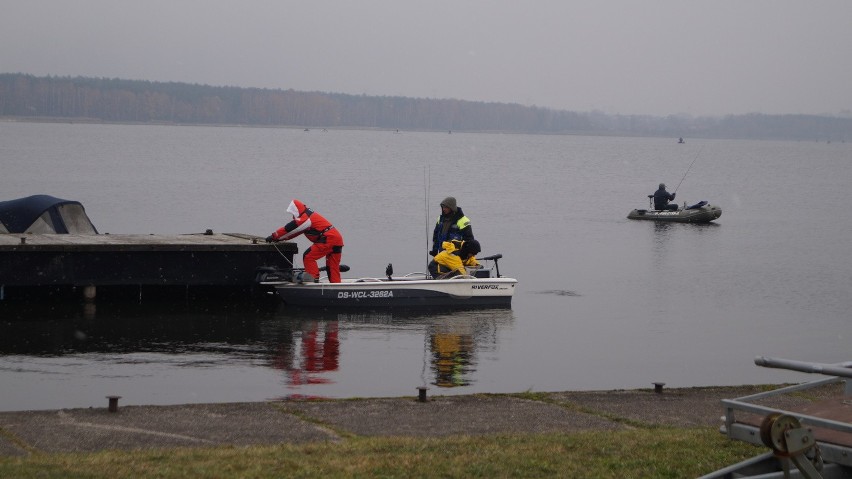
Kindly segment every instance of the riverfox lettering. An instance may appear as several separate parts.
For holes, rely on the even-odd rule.
[[[490,284],[486,285],[472,285],[473,290],[474,289],[498,289],[498,285],[493,284]]]
[[[393,298],[393,290],[377,290],[375,291],[342,291],[338,292],[337,299],[356,299],[379,298]]]

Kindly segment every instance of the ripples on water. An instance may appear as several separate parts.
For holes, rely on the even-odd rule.
[[[575,292],[571,291],[561,290],[548,290],[546,291],[534,291],[531,293],[542,294],[551,294],[559,296],[579,296],[579,294]]]

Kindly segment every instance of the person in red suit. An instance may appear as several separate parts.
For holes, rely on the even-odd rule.
[[[288,206],[287,211],[294,219],[265,238],[267,242],[273,242],[289,240],[302,234],[313,243],[303,254],[303,262],[306,273],[310,274],[317,283],[319,276],[318,259],[325,258],[329,281],[335,283],[341,283],[340,268],[340,263],[344,244],[342,234],[325,218],[312,210],[295,198]]]

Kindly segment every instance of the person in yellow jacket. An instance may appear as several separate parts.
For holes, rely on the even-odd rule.
[[[442,245],[443,250],[434,256],[433,260],[429,263],[428,268],[433,278],[438,279],[448,278],[459,274],[463,275],[467,274],[465,267],[475,267],[479,265],[475,257],[481,251],[481,247],[478,241],[473,239],[466,241],[453,240],[443,242]]]

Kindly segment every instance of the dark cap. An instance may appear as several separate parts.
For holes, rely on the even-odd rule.
[[[441,202],[441,206],[449,208],[454,214],[457,210],[457,203],[455,198],[450,196],[446,198]]]

